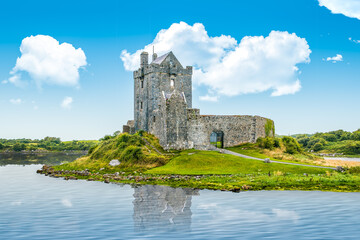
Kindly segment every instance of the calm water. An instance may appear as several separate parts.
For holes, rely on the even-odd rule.
[[[336,160],[351,161],[360,161],[360,158],[354,158],[338,157],[324,157],[324,159],[329,160]]]
[[[134,188],[128,185],[105,184],[100,182],[68,181],[48,177],[34,173],[41,165],[8,165],[0,167],[0,239],[263,239],[360,239],[360,193],[305,192],[297,191],[266,191],[237,193],[205,190],[180,189],[158,186],[142,186]]]

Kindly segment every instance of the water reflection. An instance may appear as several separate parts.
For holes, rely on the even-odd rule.
[[[48,152],[43,153],[0,153],[0,166],[11,164],[22,165],[41,164],[54,165],[58,165],[63,162],[71,162],[78,158],[78,157],[83,156],[87,152],[77,153],[68,152],[70,153],[60,152],[55,153],[53,152]]]
[[[192,214],[191,209],[191,204],[192,196],[199,195],[199,190],[191,189],[173,188],[164,186],[148,185],[135,187],[133,195],[135,199],[133,202],[134,206],[134,213],[133,215],[135,230],[139,231],[155,229],[162,230],[189,230],[191,226],[191,218]]]

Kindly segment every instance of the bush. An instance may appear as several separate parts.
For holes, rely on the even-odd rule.
[[[272,149],[276,148],[280,148],[282,144],[282,142],[280,138],[264,137],[266,138],[259,138],[257,139],[257,143],[258,147],[272,150]]]
[[[281,148],[282,142],[280,138],[275,138],[274,141],[274,147],[277,148]]]
[[[274,139],[269,137],[266,137],[264,140],[264,148],[269,149],[270,149],[270,150],[274,148]]]
[[[323,144],[319,142],[317,143],[313,146],[313,150],[315,151],[319,151],[323,149]]]
[[[130,161],[130,160],[135,163],[139,163],[144,159],[144,155],[141,148],[136,146],[130,145],[123,151],[120,157],[121,160],[126,161]]]
[[[143,130],[139,130],[138,133],[138,135],[142,137],[143,135],[144,137],[145,131]]]
[[[291,154],[301,153],[303,151],[299,144],[295,139],[291,137],[286,136],[282,138],[282,141],[285,147],[285,152]]]

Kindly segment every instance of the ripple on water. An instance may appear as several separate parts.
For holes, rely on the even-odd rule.
[[[0,239],[166,239],[259,239],[263,238],[278,239],[358,239],[360,232],[358,225],[360,221],[360,193],[311,192],[293,191],[265,191],[236,193],[204,190],[181,189],[159,186],[141,186],[133,189],[128,185],[105,184],[100,182],[72,181],[46,177],[35,173],[41,165],[22,166],[9,165],[0,167]]]

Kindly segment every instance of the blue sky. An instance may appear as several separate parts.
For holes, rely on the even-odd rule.
[[[288,51],[276,57],[278,62],[275,67],[263,58],[263,54],[251,56],[258,51],[250,52],[250,57],[236,64],[259,63],[258,72],[250,78],[255,80],[252,86],[247,86],[247,68],[243,67],[240,78],[232,77],[226,83],[237,89],[232,92],[223,88],[222,76],[227,74],[224,65],[209,65],[206,61],[207,51],[194,52],[194,59],[199,59],[199,68],[206,72],[194,81],[193,107],[200,108],[202,114],[237,114],[265,116],[275,120],[277,134],[310,133],[340,129],[352,131],[359,128],[360,78],[360,23],[360,8],[357,0],[322,0],[321,7],[318,0],[270,1],[140,1],[65,1],[55,4],[50,1],[7,1],[1,4],[0,13],[1,36],[0,41],[0,138],[42,138],[46,136],[58,136],[64,140],[77,139],[96,139],[121,129],[128,119],[133,119],[133,87],[132,72],[124,67],[124,61],[120,57],[124,49],[129,53],[128,62],[137,58],[136,53],[152,43],[161,29],[170,34],[170,26],[178,32],[179,26],[185,26],[192,35],[196,26],[202,26],[211,42],[213,37],[228,36],[227,40],[234,43],[233,49],[225,49],[224,44],[214,43],[216,48],[224,50],[224,54],[234,51],[244,37],[259,41],[255,47],[268,47],[279,38],[269,36],[272,31],[283,37]],[[15,62],[22,56],[19,47],[31,46],[40,39],[34,38],[26,45],[24,38],[40,35],[50,36],[43,41],[56,41],[72,45],[68,55],[57,52],[63,60],[64,67],[50,73],[38,73],[24,56],[22,65]],[[194,43],[174,39],[175,54],[184,65],[194,64],[186,53],[195,48]],[[281,69],[283,64],[285,69],[295,65],[299,70],[287,72],[288,79],[277,80],[277,75],[271,76],[262,68]],[[69,64],[77,66],[66,84],[61,77],[63,72],[67,72]],[[303,49],[309,50],[308,60],[302,55],[292,62],[286,61]],[[86,59],[80,54],[76,55],[80,61],[73,64],[74,58],[68,59],[80,47]],[[275,90],[285,86],[292,87],[278,96],[271,96]],[[17,86],[8,79],[21,75],[22,86]],[[340,3],[356,4],[351,9],[343,9]],[[157,48],[165,52],[164,43],[157,42]],[[225,58],[212,55],[212,59],[222,62]],[[254,87],[268,83],[268,88]],[[18,70],[10,74],[16,64]],[[270,41],[261,41],[259,35]],[[222,69],[218,78],[216,69]],[[329,60],[338,54],[342,57]],[[265,54],[272,49],[265,49]],[[298,78],[299,85],[294,84]],[[294,32],[293,39],[288,41]]]

